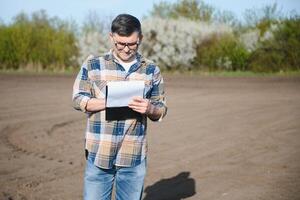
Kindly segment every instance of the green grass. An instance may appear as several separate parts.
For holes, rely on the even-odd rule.
[[[248,71],[217,71],[213,72],[205,71],[194,70],[188,71],[173,70],[173,71],[162,70],[163,74],[172,76],[173,75],[197,76],[202,76],[223,77],[275,77],[273,76],[280,77],[300,77],[300,71],[293,71],[270,73],[259,73]],[[37,71],[20,69],[16,70],[6,70],[0,69],[0,74],[8,74],[29,75],[73,75],[78,73],[79,69],[80,68],[68,68],[67,70],[61,71],[55,71],[47,70]]]
[[[248,71],[217,71],[213,72],[203,71],[163,71],[163,74],[170,75],[178,75],[197,76],[205,76],[224,77],[272,77],[276,76],[277,77],[300,77],[300,71],[290,71],[284,72],[264,73],[259,73]]]
[[[26,70],[22,69],[14,70],[11,69],[7,70],[0,69],[0,74],[24,75],[73,75],[79,72],[79,68],[73,69],[69,68],[69,69],[62,71],[44,70],[35,71],[33,70]]]

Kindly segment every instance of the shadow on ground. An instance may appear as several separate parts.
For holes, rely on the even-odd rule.
[[[146,195],[145,194],[144,200],[180,200],[184,198],[190,197],[196,194],[195,189],[195,180],[192,178],[188,176],[190,176],[190,172],[182,172],[177,175],[171,178],[165,179],[163,179],[147,187],[144,191]]]

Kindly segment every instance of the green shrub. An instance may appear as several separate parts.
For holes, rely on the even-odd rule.
[[[207,70],[212,71],[220,70],[235,71],[243,71],[247,70],[246,65],[247,67],[247,61],[250,53],[246,49],[244,45],[232,34],[224,34],[226,35],[219,36],[215,35],[211,37],[202,43],[197,47],[197,54],[196,58],[194,62],[195,66],[198,66],[198,68]]]
[[[278,29],[273,32],[273,36],[267,40],[260,42],[260,48],[256,49],[252,54],[249,60],[249,69],[256,72],[268,72],[291,71],[299,71],[300,69],[300,17],[295,17],[293,18],[284,20],[279,26]]]
[[[66,67],[77,66],[76,59],[78,55],[78,48],[76,45],[76,40],[74,32],[70,27],[68,23],[60,20],[57,18],[49,18],[43,10],[32,14],[31,18],[24,14],[20,14],[16,16],[13,23],[9,25],[4,25],[0,26],[0,69],[24,69],[36,71],[40,70],[63,71]]]

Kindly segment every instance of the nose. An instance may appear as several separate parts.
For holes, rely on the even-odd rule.
[[[129,52],[130,50],[128,46],[129,45],[126,45],[123,50],[126,52]]]

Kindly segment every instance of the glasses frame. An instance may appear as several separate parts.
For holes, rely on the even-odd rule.
[[[138,49],[140,42],[139,44],[139,40],[137,40],[137,42],[130,43],[126,43],[120,42],[115,41],[115,39],[113,39],[115,47],[117,48],[117,50],[121,51],[125,49],[126,45],[128,48],[128,49],[133,51],[134,50]],[[118,45],[124,46],[122,48],[118,48],[117,44]],[[137,46],[133,48],[129,46],[135,46],[135,45]]]

